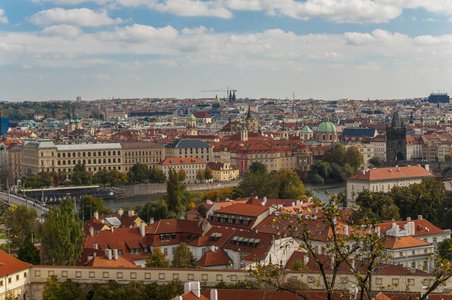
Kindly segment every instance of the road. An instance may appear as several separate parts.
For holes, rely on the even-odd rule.
[[[19,205],[27,205],[35,208],[37,212],[38,218],[42,219],[40,215],[47,213],[48,209],[46,207],[42,207],[41,205],[12,194],[10,194],[10,202]],[[2,192],[1,194],[0,192],[0,199],[3,203],[8,201],[8,197],[7,193]]]

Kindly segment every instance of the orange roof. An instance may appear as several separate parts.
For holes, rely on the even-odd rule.
[[[195,157],[176,158],[172,157],[174,158],[168,158],[164,160],[164,161],[159,164],[164,165],[178,165],[197,164],[206,164],[206,162],[202,160]]]
[[[126,268],[136,268],[137,266],[132,262],[126,259],[119,255],[117,260],[114,259],[110,260],[104,257],[97,256],[85,263],[84,266],[101,267],[105,267]]]
[[[386,237],[383,242],[383,246],[389,249],[397,249],[414,247],[431,245],[432,244],[419,239],[412,236],[407,236],[409,237]]]
[[[445,230],[440,229],[425,219],[417,219],[419,220],[403,221],[392,221],[388,222],[380,223],[380,229],[383,234],[385,232],[392,227],[392,223],[394,223],[400,227],[400,228],[404,228],[405,224],[408,222],[414,222],[415,224],[415,230],[414,234],[417,236],[424,235],[432,235],[445,232],[443,231]]]
[[[191,291],[181,295],[182,299],[187,300],[208,300],[210,299],[201,294],[199,298],[194,294]],[[172,300],[176,299],[174,298],[170,299]]]
[[[5,252],[1,250],[0,251],[0,277],[8,275],[28,268],[32,266],[32,264],[26,263],[21,261],[17,259]]]
[[[230,262],[230,260],[226,253],[225,253],[223,249],[219,248],[216,252],[211,251],[207,251],[204,255],[198,262],[199,265],[204,267],[215,266],[228,265]]]
[[[348,178],[348,179],[359,180],[364,180],[368,181],[377,180],[393,179],[406,178],[433,177],[433,174],[428,171],[420,166],[406,166],[408,167],[381,168],[375,169],[371,169],[365,172],[360,173]]]
[[[214,212],[216,213],[231,214],[237,215],[248,216],[256,217],[268,210],[268,207],[265,207],[259,204],[260,205],[241,204],[237,204],[220,209]]]

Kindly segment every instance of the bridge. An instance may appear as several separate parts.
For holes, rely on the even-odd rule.
[[[13,203],[19,205],[25,205],[28,207],[32,207],[36,209],[38,217],[42,220],[43,220],[42,215],[43,215],[49,211],[48,208],[40,203],[37,203],[33,201],[10,193],[8,196],[8,193],[3,192],[1,193],[0,194],[0,201],[4,203]]]

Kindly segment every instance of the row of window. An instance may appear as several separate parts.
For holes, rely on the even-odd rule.
[[[73,165],[80,164],[82,164],[81,163],[90,165],[91,164],[96,164],[117,163],[121,163],[121,159],[119,157],[118,159],[114,158],[113,159],[109,158],[108,159],[104,158],[105,159],[96,159],[90,160],[92,159],[84,160],[77,160],[79,161],[73,160],[72,163]],[[66,160],[61,160],[63,161],[58,160],[57,163],[57,165],[66,165]],[[67,160],[67,165],[71,165],[71,160]],[[42,161],[42,166],[44,163],[44,161]]]
[[[15,279],[16,277],[16,282],[20,280],[20,274],[16,274]],[[11,284],[12,282],[12,277],[8,277],[8,284]],[[2,280],[0,280],[0,287],[3,287],[4,283],[4,281]],[[24,279],[27,278],[27,273],[25,272],[24,271],[23,276]]]
[[[102,151],[104,152],[98,151],[99,152],[92,151],[94,152],[74,152],[72,153],[72,157],[87,157],[85,156],[92,157],[90,156],[96,157],[96,152],[97,154],[97,156],[110,156],[121,155],[121,151]],[[71,157],[71,153],[70,152],[66,153],[65,152],[61,153],[58,153],[57,156],[59,159],[60,157],[64,158],[68,157],[69,158]],[[43,156],[43,152],[42,151],[41,156]],[[53,157],[53,153],[52,151],[52,155]]]

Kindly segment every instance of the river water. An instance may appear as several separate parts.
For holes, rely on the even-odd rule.
[[[145,205],[147,202],[157,200],[166,194],[153,194],[151,195],[147,195],[135,196],[126,198],[110,200],[106,200],[106,206],[114,211],[115,211],[122,207],[129,206]],[[321,185],[305,184],[305,189],[313,190],[315,196],[325,201],[329,200],[329,196],[325,194],[325,190],[330,194],[337,194],[341,192],[345,191],[345,182],[343,183],[328,183]]]

